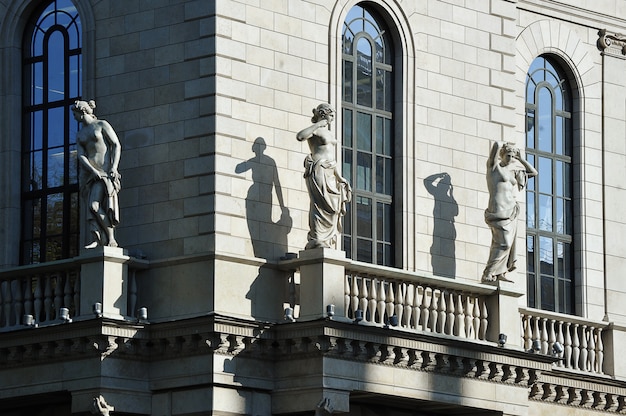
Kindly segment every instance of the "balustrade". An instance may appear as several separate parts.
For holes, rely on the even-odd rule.
[[[0,329],[9,329],[23,325],[23,316],[32,315],[35,323],[41,324],[50,323],[57,320],[60,307],[68,308],[72,317],[80,307],[80,265],[76,265],[69,262],[64,261],[50,263],[40,266],[27,266],[18,274],[15,269],[10,273],[0,273]]]
[[[603,374],[604,354],[603,332],[608,324],[603,322],[595,322],[584,320],[578,317],[552,313],[538,310],[524,309],[521,312],[522,336],[522,347],[530,351],[534,340],[540,340],[540,352],[544,354],[551,354],[561,359],[556,366],[585,372]],[[562,351],[553,348],[557,341],[562,347]]]
[[[483,296],[408,280],[396,280],[381,276],[367,276],[347,271],[345,277],[345,316],[354,320],[356,310],[361,310],[365,321],[375,324],[385,325],[389,323],[392,316],[397,318],[398,326],[409,329],[448,335],[469,339],[485,340],[489,321],[488,308]]]

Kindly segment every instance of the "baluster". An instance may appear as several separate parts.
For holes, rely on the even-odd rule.
[[[563,321],[559,321],[558,323],[558,327],[557,331],[556,340],[562,346],[564,346],[563,324]],[[563,357],[563,352],[562,352],[557,355],[560,359],[557,365],[562,368],[564,364],[562,359]]]
[[[448,300],[447,305],[448,303],[447,311],[448,315],[447,322],[446,334],[450,335],[454,335],[454,330],[455,330],[454,326],[456,317],[455,314],[454,295],[451,291],[448,295]]]
[[[536,340],[540,340],[540,333],[539,326],[540,318],[538,317],[533,317],[533,331],[532,342],[534,342]]]
[[[439,299],[438,312],[439,315],[438,320],[438,327],[437,332],[443,334],[445,333],[446,325],[447,313],[447,309],[446,300],[447,292],[441,290]]]
[[[523,337],[523,348],[527,351],[531,349],[532,345],[532,316],[530,315],[523,315],[524,328]]]
[[[413,320],[415,324],[415,329],[417,330],[424,329],[421,323],[422,314],[423,310],[423,305],[424,289],[420,284],[416,288],[416,293],[414,301],[414,309],[413,307],[414,315]]]
[[[473,325],[473,307],[472,302],[469,296],[465,296],[465,320],[466,338],[471,339],[475,336]]]
[[[375,322],[380,324],[384,324],[385,306],[386,306],[385,302],[387,297],[386,292],[386,286],[385,281],[380,281],[377,302],[377,319]]]
[[[52,304],[53,306],[52,282],[55,276],[50,275],[46,275],[45,278],[44,301],[45,316],[44,321],[49,321],[53,319]]]
[[[541,342],[541,353],[543,354],[547,354],[548,352],[548,331],[547,318],[541,318],[540,338]]]
[[[395,303],[394,283],[389,281],[387,295],[385,299],[385,312],[386,318],[383,318],[382,324],[386,324],[394,313]]]
[[[370,292],[368,310],[368,315],[363,316],[369,316],[369,319],[365,318],[371,322],[375,322],[375,317],[377,308],[379,283],[378,279],[370,279],[370,288],[371,288]]]
[[[403,318],[404,322],[404,326],[408,328],[417,328],[412,326],[412,321],[414,318],[413,311],[415,304],[415,287],[413,283],[409,283],[406,288],[406,292]]]
[[[572,327],[570,322],[566,322],[564,332],[565,339],[564,340],[564,364],[566,368],[572,368],[572,340],[571,333]]]
[[[474,299],[474,309],[473,313],[474,319],[473,317],[474,338],[476,339],[480,339],[479,337],[481,326],[480,310],[479,303],[479,298],[477,297],[475,298]]]
[[[397,283],[396,295],[395,304],[395,314],[398,319],[398,326],[402,326],[404,308],[406,293],[406,287],[407,287],[406,283]]]
[[[76,274],[75,275],[73,293],[74,302],[75,314],[78,315],[80,311],[81,302],[80,301],[80,293],[81,285],[80,272],[79,270],[74,273]],[[132,309],[130,315],[132,316],[134,313],[134,309]]]
[[[555,330],[554,328],[555,320],[551,319],[548,324],[548,351],[552,352],[552,348],[556,340]]]
[[[580,345],[580,341],[578,335],[578,328],[579,324],[575,323],[573,324],[572,343],[573,348],[572,353],[572,366],[574,370],[580,369],[579,364],[580,351],[579,347]]]
[[[6,280],[2,282],[1,287],[3,303],[3,309],[5,321],[5,327],[10,327],[10,314],[11,306],[12,298],[11,300],[10,282]]]
[[[72,299],[73,299],[72,292],[72,288],[71,284],[70,273],[66,271],[65,276],[64,295],[64,304],[63,306],[69,309],[71,309]],[[76,315],[75,311],[70,311]]]
[[[489,313],[488,315],[487,305],[485,301],[484,300],[481,304],[482,307],[481,312],[481,322],[479,335],[479,339],[482,340],[486,340],[489,321],[488,322]]]
[[[437,310],[438,306],[438,302],[441,292],[437,289],[433,289],[429,311],[430,317],[430,326],[429,328],[431,332],[437,332],[438,311]]]
[[[422,321],[422,327],[423,331],[428,331],[429,318],[430,313],[429,309],[431,301],[432,293],[432,288],[426,287],[424,290],[421,309],[422,311],[421,315]]]
[[[56,318],[60,308],[63,306],[62,304],[63,284],[61,275],[56,274],[58,275],[54,276],[56,277],[56,281],[54,295],[55,293],[54,302],[54,308],[52,312],[55,318]]]
[[[355,306],[355,310],[360,308],[363,312],[363,316],[367,321],[368,312],[371,313],[368,309],[368,304],[369,300],[368,299],[369,295],[368,286],[368,281],[371,279],[367,279],[363,277],[359,280],[361,281],[360,288],[360,292],[357,288],[359,303]]]
[[[588,371],[587,365],[588,353],[588,334],[587,325],[582,325],[580,336],[581,343],[580,346],[580,369],[583,371]]]
[[[596,358],[596,369],[599,374],[603,374],[603,360],[604,356],[602,336],[602,328],[597,328],[597,336],[596,349],[597,353]]]
[[[24,290],[24,309],[23,314],[33,315],[32,309],[33,303],[33,282],[37,280],[35,278],[27,277],[25,282],[26,284]],[[21,319],[22,315],[17,318]]]
[[[35,284],[34,299],[34,318],[36,322],[40,321],[42,315],[43,299],[42,278],[41,276],[37,276]]]
[[[453,335],[460,337],[464,337],[466,333],[465,330],[465,321],[464,310],[462,302],[462,295],[458,293],[457,297],[456,312],[456,317],[455,334]]]
[[[595,327],[591,326],[588,329],[588,336],[589,340],[588,347],[588,360],[587,371],[591,372],[595,372],[596,346],[595,339]]]
[[[21,279],[17,278],[12,283],[13,296],[15,317],[15,325],[19,325],[21,318],[23,314],[23,299],[22,284]]]
[[[360,308],[359,307],[359,290],[358,281],[357,283],[358,278],[357,276],[353,274],[352,277],[350,286],[353,288],[350,290],[351,300],[352,316],[354,316],[354,311],[355,311]],[[365,316],[365,312],[363,312],[363,316]]]

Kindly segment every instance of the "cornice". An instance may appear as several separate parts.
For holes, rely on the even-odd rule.
[[[360,363],[475,380],[481,382],[497,383],[527,389],[529,400],[626,414],[626,386],[604,375],[582,374],[570,374],[553,367],[553,358],[542,354],[532,354],[520,349],[499,347],[492,343],[462,340],[455,338],[322,319],[314,321],[274,324],[231,318],[214,314],[185,320],[151,324],[98,319],[0,334],[0,370],[58,362],[68,362],[90,358],[102,361],[112,359],[153,362],[184,357],[219,355],[271,362],[278,365],[309,359],[351,361]]]

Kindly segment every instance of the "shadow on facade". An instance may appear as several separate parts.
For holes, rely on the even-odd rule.
[[[431,175],[424,179],[424,185],[429,193],[434,197],[433,217],[434,221],[433,234],[433,240],[430,251],[431,255],[431,263],[434,275],[451,277],[455,277],[456,273],[456,265],[455,242],[456,238],[455,219],[459,212],[458,205],[453,194],[453,187],[450,175],[445,172]]]
[[[246,198],[246,218],[255,257],[272,261],[277,260],[288,251],[288,235],[291,230],[293,221],[284,200],[276,163],[273,159],[265,154],[267,146],[264,137],[257,137],[252,146],[252,151],[255,156],[238,164],[235,169],[236,173],[241,174],[251,170],[253,183],[248,190]],[[261,266],[255,279],[246,297],[252,301],[252,315],[257,318],[269,318],[267,314],[282,313],[281,309],[271,305],[282,305],[284,299],[276,299],[284,291],[276,287],[275,271],[266,266]],[[277,216],[274,209],[273,195],[275,195],[280,209],[279,219],[273,220]]]

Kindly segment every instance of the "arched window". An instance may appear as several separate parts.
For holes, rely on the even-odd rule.
[[[554,60],[546,56],[540,56],[533,61],[527,74],[526,87],[526,143],[527,159],[539,172],[538,176],[529,180],[527,191],[527,262],[528,306],[568,314],[574,313],[573,211],[572,132],[572,96],[570,86],[562,70]]]
[[[394,174],[393,107],[394,103],[393,66],[394,54],[391,36],[383,21],[373,10],[357,5],[350,10],[344,23],[342,39],[343,74],[343,173],[352,185],[354,194],[344,221],[343,247],[349,257],[361,261],[390,266],[394,266],[394,217],[393,202]]]
[[[78,183],[75,136],[79,126],[70,113],[70,105],[81,96],[81,23],[76,9],[70,0],[54,0],[48,2],[33,17],[24,38],[24,53],[23,68],[24,72],[22,172],[22,203],[21,264],[37,263],[71,257],[78,254],[79,237],[78,216]]]

